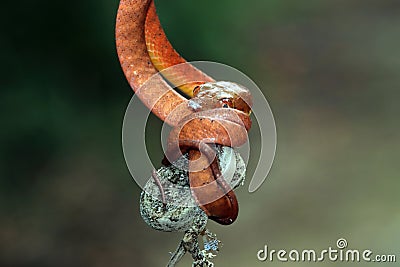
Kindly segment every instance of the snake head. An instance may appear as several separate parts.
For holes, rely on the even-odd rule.
[[[250,93],[248,89],[236,83],[223,81],[213,82],[205,83],[194,88],[193,93],[194,97],[189,101],[189,105],[196,111],[203,110],[219,108],[230,108],[238,110],[250,115],[252,103],[252,98]]]

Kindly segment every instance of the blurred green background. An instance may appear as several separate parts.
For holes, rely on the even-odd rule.
[[[228,64],[244,72],[256,82],[269,100],[277,123],[278,142],[276,158],[268,180],[255,194],[247,194],[247,185],[238,190],[240,209],[239,219],[231,226],[225,227],[210,222],[209,227],[225,243],[215,262],[217,266],[309,266],[309,263],[258,262],[256,252],[265,245],[275,249],[324,249],[334,245],[338,238],[346,238],[350,248],[369,249],[382,254],[395,254],[400,262],[399,158],[400,38],[400,0],[350,0],[316,1],[276,0],[160,1],[156,2],[165,30],[176,49],[189,60],[209,60]],[[182,233],[162,233],[151,229],[142,220],[139,213],[139,188],[132,180],[125,164],[121,146],[121,129],[124,112],[132,94],[119,66],[114,43],[114,25],[118,1],[91,0],[59,2],[22,0],[2,3],[0,54],[1,58],[0,205],[0,267],[70,266],[164,266],[181,237]],[[345,266],[345,263],[323,262],[317,266]],[[191,259],[187,255],[179,266],[190,266]],[[386,264],[360,263],[359,266],[382,266]]]

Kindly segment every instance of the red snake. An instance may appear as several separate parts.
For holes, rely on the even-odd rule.
[[[235,147],[242,145],[247,141],[247,132],[251,126],[249,115],[252,102],[250,93],[240,85],[233,86],[223,82],[215,83],[213,79],[189,64],[185,64],[171,72],[167,72],[164,77],[174,84],[184,84],[179,87],[186,95],[193,98],[189,100],[180,95],[164,81],[162,77],[153,77],[158,71],[187,62],[174,49],[167,39],[157,16],[153,0],[121,0],[116,18],[116,46],[121,66],[130,85],[143,103],[158,117],[174,127],[168,138],[168,149],[166,154],[171,162],[178,157],[180,152],[189,152],[189,181],[193,196],[209,217],[220,224],[231,224],[238,216],[238,202],[232,189],[221,175],[218,163],[213,149],[209,143]],[[190,101],[199,105],[200,111],[190,105]],[[200,151],[205,153],[203,158]],[[216,92],[215,87],[220,88]]]

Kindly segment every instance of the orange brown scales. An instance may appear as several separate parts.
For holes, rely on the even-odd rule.
[[[203,208],[208,217],[221,224],[227,225],[232,223],[237,218],[238,212],[238,204],[237,199],[233,191],[221,176],[215,180],[215,175],[214,171],[220,175],[219,170],[213,170],[213,168],[219,168],[216,160],[211,163],[211,166],[203,169],[198,167],[199,165],[208,166],[210,161],[205,157],[201,157],[201,153],[197,150],[189,150],[189,157],[190,158],[189,165],[190,177],[189,181],[192,192],[196,200]],[[219,197],[215,200],[216,196]],[[225,183],[222,186],[221,183]],[[198,166],[193,166],[195,164]]]
[[[225,181],[220,172],[217,160],[214,158],[213,149],[206,143],[211,143],[234,147],[243,145],[247,138],[247,129],[251,127],[251,122],[247,114],[239,110],[234,111],[228,107],[222,108],[226,102],[214,101],[214,98],[207,98],[211,101],[204,100],[207,97],[203,96],[204,104],[207,108],[214,107],[203,111],[199,111],[183,119],[171,132],[168,139],[168,149],[166,154],[170,161],[174,161],[181,155],[180,152],[189,152],[189,180],[193,195],[200,206],[212,220],[222,224],[231,224],[237,218],[238,212],[238,205],[236,197],[230,186]],[[193,163],[198,159],[200,154],[199,150],[203,151],[206,157],[202,159],[201,163],[195,163],[200,166],[193,168]],[[224,99],[228,99],[231,103],[235,102],[237,95],[231,93],[230,97],[226,93]],[[247,111],[247,106],[243,108]]]
[[[197,96],[189,101],[198,101],[202,109],[202,114],[207,114],[207,109],[211,109],[207,118],[197,116],[199,111],[190,106],[190,102],[175,91],[160,76],[152,80],[150,85],[145,83],[160,70],[186,62],[173,48],[167,39],[161,26],[152,0],[121,0],[117,16],[116,27],[116,44],[121,66],[129,83],[142,102],[158,117],[169,124],[175,127],[170,134],[167,155],[172,153],[172,157],[177,154],[176,147],[189,152],[189,159],[192,164],[199,154],[199,147],[202,140],[207,139],[211,142],[227,146],[239,146],[247,141],[247,131],[251,125],[249,117],[251,102],[251,95],[246,91],[234,92],[230,97],[215,98],[213,94],[218,92],[209,91],[203,94],[196,92]],[[207,167],[200,171],[189,172],[189,179],[193,194],[202,209],[214,220],[223,224],[230,224],[236,219],[238,212],[238,204],[234,193],[221,175],[217,160],[210,158],[205,158],[203,164]],[[175,85],[185,85],[180,87],[187,95],[192,96],[193,89],[199,84],[214,81],[212,79],[189,64],[185,64],[171,72],[162,74]],[[209,185],[204,189],[198,185]],[[178,111],[175,110],[178,105]]]
[[[147,49],[144,31],[144,26],[149,5],[151,0],[141,0],[137,1],[131,0],[121,0],[117,14],[115,34],[117,52],[121,66],[129,84],[143,103],[158,117],[172,126],[176,125],[184,116],[193,113],[187,105],[181,105],[182,109],[180,112],[176,112],[176,116],[167,118],[178,105],[187,101],[187,100],[170,87],[160,76],[152,77],[159,72],[153,65],[149,56]],[[152,84],[145,84],[150,80]]]
[[[159,18],[156,12],[154,1],[151,1],[147,14],[145,25],[145,35],[147,50],[153,64],[156,69],[160,71],[166,70],[163,72],[163,76],[167,78],[172,84],[179,86],[179,89],[188,96],[192,98],[194,87],[205,82],[213,82],[214,80],[190,64],[183,64],[187,61],[179,55],[169,42],[160,23]],[[169,67],[178,65],[183,63],[182,67],[176,67],[169,71],[167,70]]]

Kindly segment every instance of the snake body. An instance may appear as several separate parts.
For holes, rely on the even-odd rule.
[[[181,152],[189,152],[189,180],[193,195],[200,206],[210,218],[221,224],[231,224],[236,218],[238,214],[238,205],[236,197],[233,191],[221,175],[216,158],[210,143],[234,147],[239,146],[247,141],[247,131],[251,126],[249,115],[251,103],[251,96],[247,89],[235,84],[220,82],[216,82],[208,76],[189,64],[181,64],[186,62],[173,48],[164,33],[157,15],[153,0],[121,0],[117,14],[116,27],[116,45],[121,66],[130,85],[141,100],[154,114],[167,123],[174,127],[168,138],[168,148],[166,155],[171,162],[179,156]],[[160,71],[172,66],[182,66],[171,71],[163,73],[164,77],[174,84],[180,85],[180,89],[187,95],[194,98],[188,100],[179,94],[164,81],[161,76],[152,77]],[[206,154],[203,158],[200,150]]]

